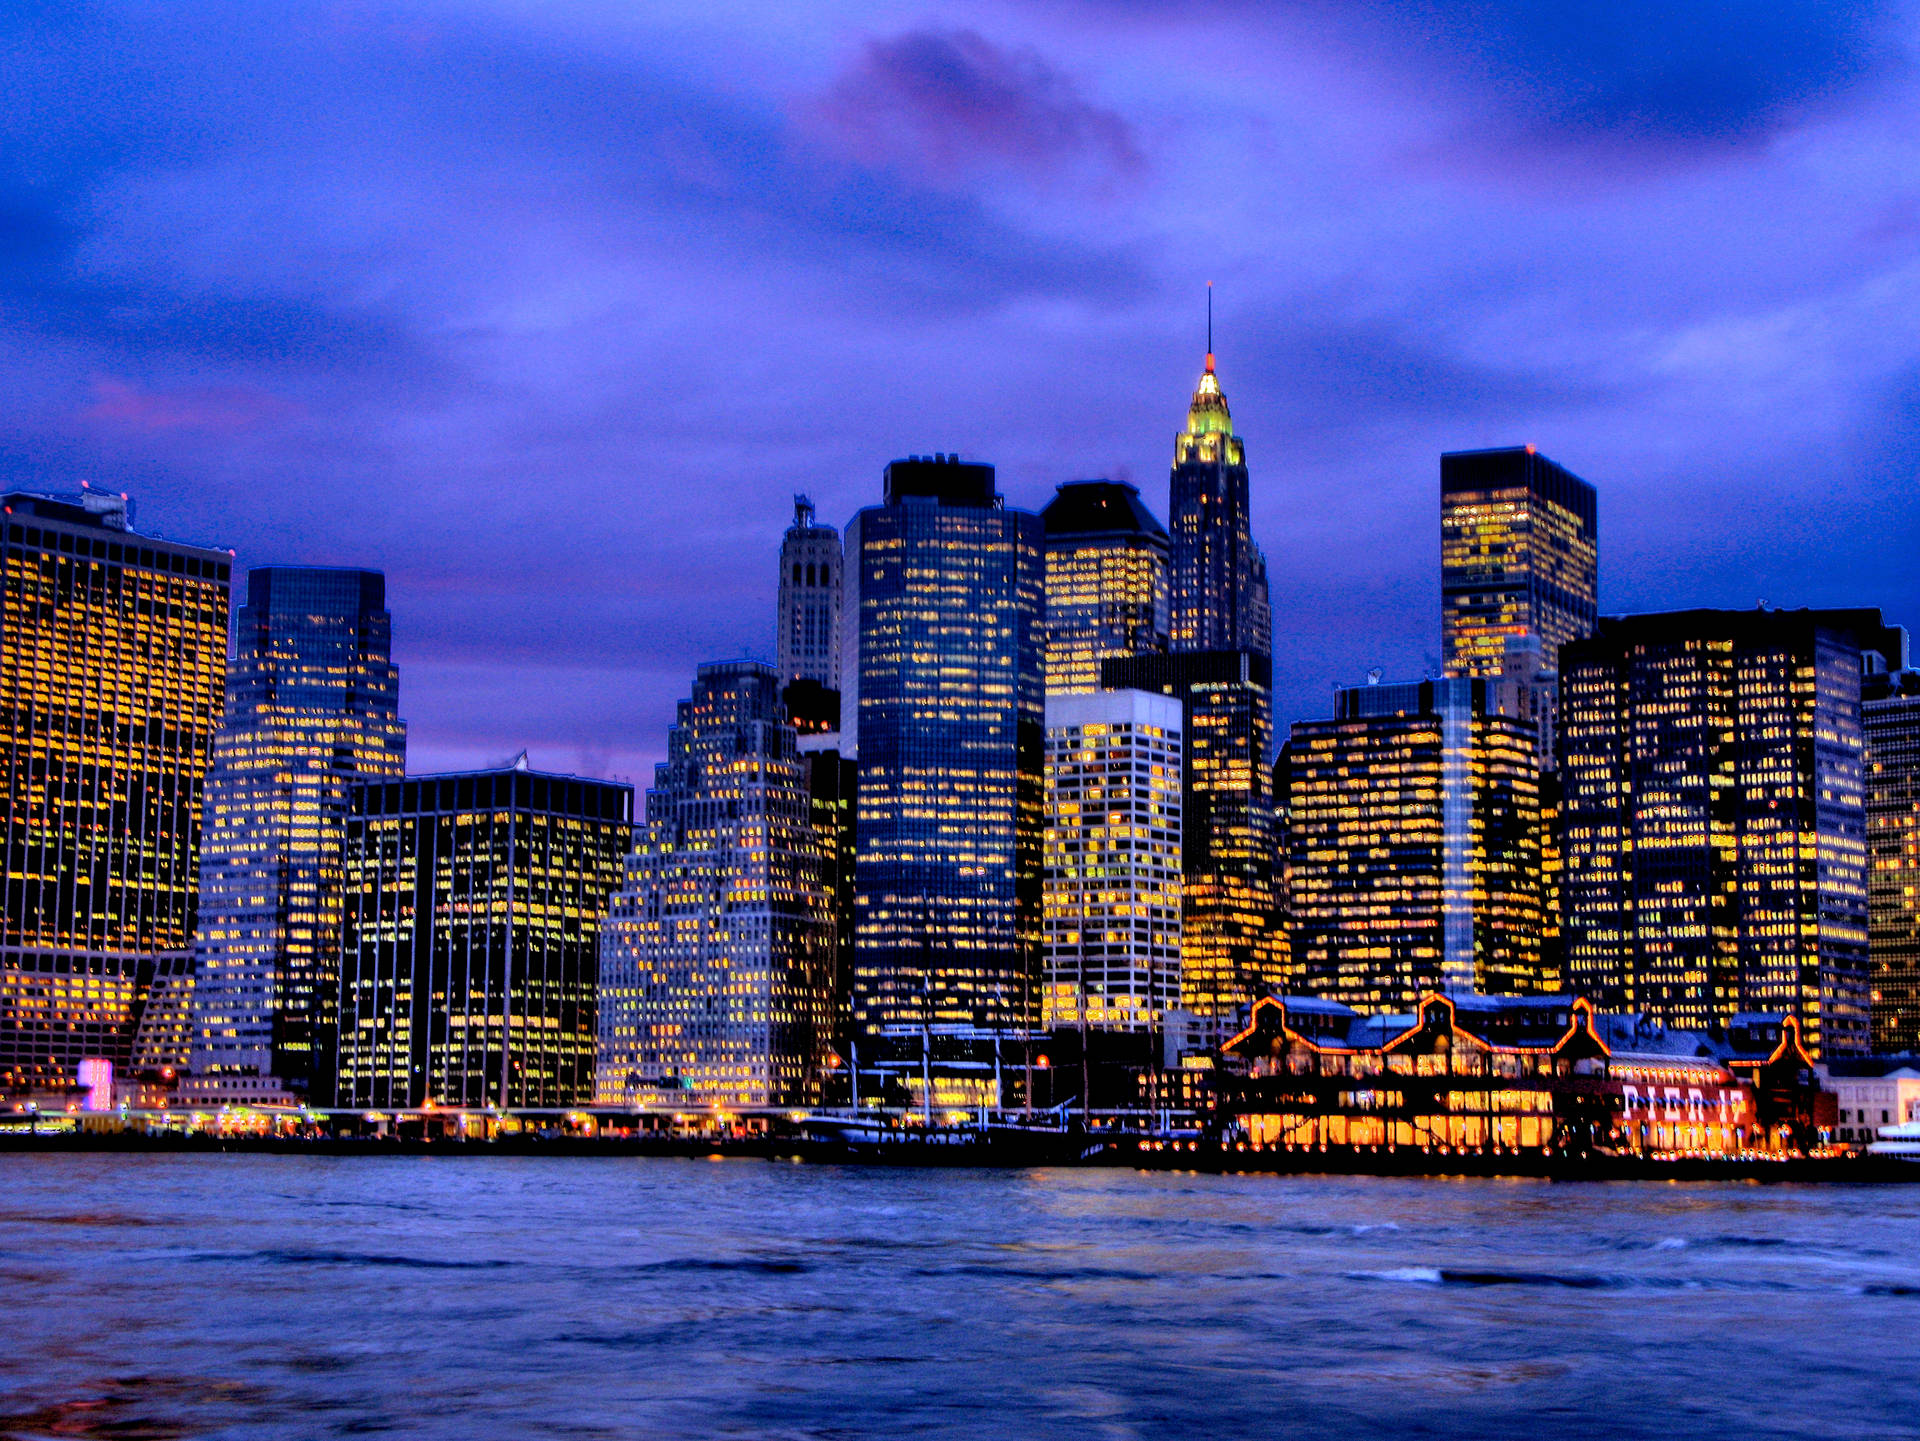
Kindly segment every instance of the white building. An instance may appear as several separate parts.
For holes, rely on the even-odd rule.
[[[1120,1030],[1145,1031],[1160,1025],[1168,1008],[1179,1003],[1181,973],[1181,805],[1182,705],[1177,699],[1141,691],[1124,690],[1048,697],[1046,710],[1043,1024]]]
[[[841,539],[835,527],[817,523],[813,503],[805,495],[796,495],[794,523],[785,533],[781,550],[778,602],[778,664],[782,686],[809,679],[833,691],[840,688]]]
[[[1837,1095],[1838,1117],[1834,1140],[1857,1145],[1873,1142],[1881,1128],[1920,1120],[1920,1068],[1903,1063],[1881,1075],[1827,1075],[1823,1085]],[[1872,1063],[1857,1061],[1843,1064],[1847,1070],[1865,1069]]]

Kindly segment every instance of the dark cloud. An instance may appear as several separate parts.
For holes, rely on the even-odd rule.
[[[1048,182],[1085,173],[1100,181],[1137,178],[1146,166],[1130,126],[1117,112],[1090,103],[1074,84],[1033,49],[999,46],[972,31],[921,30],[867,42],[853,65],[812,108],[832,136],[859,161],[875,167],[899,167],[941,180],[973,176],[984,170],[1009,170]]]

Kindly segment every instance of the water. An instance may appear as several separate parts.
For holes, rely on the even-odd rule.
[[[0,1155],[0,1293],[8,1323],[0,1356],[0,1438],[318,1437],[374,1432],[426,1437],[1168,1437],[1321,1436],[1908,1437],[1920,1435],[1920,1189],[1614,1185],[1159,1175],[1124,1171],[936,1172],[648,1159],[179,1157]]]

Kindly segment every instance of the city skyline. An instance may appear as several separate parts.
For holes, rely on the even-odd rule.
[[[129,10],[26,19],[7,60],[5,200],[24,240],[6,262],[11,410],[0,451],[11,484],[68,491],[79,477],[134,494],[149,530],[238,550],[237,562],[379,567],[389,572],[417,766],[438,771],[498,760],[527,745],[542,766],[644,778],[693,664],[771,644],[772,559],[796,489],[842,525],[891,457],[943,448],[996,463],[1010,505],[1037,510],[1061,480],[1130,478],[1161,512],[1157,477],[1204,347],[1204,283],[1217,280],[1219,373],[1252,452],[1253,528],[1271,563],[1279,628],[1276,723],[1323,715],[1333,682],[1418,674],[1435,655],[1432,461],[1441,450],[1532,443],[1607,490],[1603,611],[1873,603],[1898,616],[1918,608],[1899,542],[1914,529],[1911,335],[1917,226],[1906,190],[1916,96],[1906,23],[1883,9],[1776,8],[1753,46],[1718,47],[1712,28],[1649,6],[1633,13],[1646,44],[1598,45],[1586,21],[1495,5],[1425,30],[1392,9],[1370,19],[1145,10],[1093,37],[1068,8],[933,10],[915,24],[858,5],[746,35],[729,16],[571,7],[568,17],[441,12],[419,26],[293,8],[228,27],[215,14],[159,29]],[[289,76],[274,87],[204,84],[259,63]]]

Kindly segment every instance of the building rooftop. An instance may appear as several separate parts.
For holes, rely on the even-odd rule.
[[[1168,534],[1140,497],[1136,487],[1126,483],[1098,479],[1064,483],[1057,488],[1055,497],[1040,511],[1047,536],[1091,534],[1139,534],[1166,541]]]

